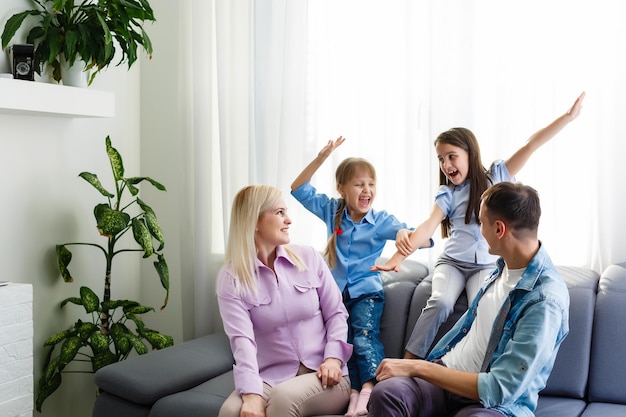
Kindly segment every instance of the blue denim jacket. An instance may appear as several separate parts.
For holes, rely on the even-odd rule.
[[[485,408],[495,409],[507,416],[533,416],[537,405],[538,393],[543,389],[552,370],[559,347],[569,332],[569,292],[544,248],[542,246],[529,264],[517,285],[509,295],[510,309],[505,321],[502,335],[489,362],[489,370],[478,374],[478,391],[481,402]],[[441,358],[466,335],[476,316],[477,305],[485,291],[501,274],[504,267],[504,261],[501,257],[497,262],[497,268],[487,280],[468,310],[432,350],[428,360]]]

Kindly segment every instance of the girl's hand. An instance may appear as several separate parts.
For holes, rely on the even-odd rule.
[[[390,260],[383,264],[375,265],[370,268],[370,271],[374,272],[377,271],[392,271],[399,272],[399,268],[401,264],[401,262],[397,261],[395,261],[393,257]]]
[[[265,417],[265,401],[260,395],[256,394],[243,394],[242,399],[243,403],[241,408],[240,417]]]
[[[319,152],[318,157],[321,157],[325,159],[339,146],[345,141],[345,139],[342,135],[335,140],[329,140],[327,144],[323,147],[321,151]]]
[[[580,96],[578,97],[573,105],[567,113],[569,117],[570,121],[571,121],[578,117],[582,109],[582,104],[583,100],[585,97],[586,93],[582,92]]]
[[[339,359],[333,358],[327,358],[320,366],[317,371],[317,375],[321,380],[322,385],[323,389],[337,385],[341,381],[342,377],[342,371],[341,367],[342,363]]]
[[[396,247],[398,252],[404,256],[407,256],[413,253],[415,250],[412,245],[410,239],[411,231],[407,229],[402,229],[397,232],[396,239]]]

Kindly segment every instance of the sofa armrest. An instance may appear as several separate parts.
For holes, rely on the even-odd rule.
[[[186,390],[231,370],[233,365],[233,359],[228,339],[224,333],[216,333],[188,341],[160,350],[154,351],[103,367],[95,373],[95,382],[99,389],[135,403],[150,405],[159,399],[170,394]]]

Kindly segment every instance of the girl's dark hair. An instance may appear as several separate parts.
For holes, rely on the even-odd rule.
[[[474,134],[468,129],[460,127],[456,127],[441,133],[434,141],[434,145],[443,144],[449,144],[464,149],[468,154],[468,178],[470,182],[470,190],[468,206],[465,216],[465,223],[470,224],[473,215],[477,222],[480,208],[480,198],[483,192],[489,187],[490,183],[486,170],[482,163],[480,148]],[[448,216],[441,223],[441,230],[443,239],[449,237],[451,229],[451,223]],[[448,179],[440,168],[439,176],[440,178],[440,185],[448,185]]]
[[[368,161],[362,158],[351,157],[342,161],[337,168],[335,174],[337,186],[342,185],[346,185],[354,176],[357,171],[362,170],[369,171],[372,178],[376,181],[376,172],[374,166]],[[337,235],[341,233],[341,223],[343,210],[346,206],[345,198],[340,198],[338,207],[335,213],[333,231],[328,241],[324,251],[324,256],[330,269],[333,269],[336,265],[337,252],[336,251]]]

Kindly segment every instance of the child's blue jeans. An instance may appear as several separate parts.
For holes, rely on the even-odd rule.
[[[366,294],[351,300],[344,290],[344,303],[349,314],[348,323],[348,343],[353,344],[353,353],[347,365],[351,382],[351,388],[355,390],[360,391],[364,383],[371,380],[375,380],[375,371],[385,356],[383,346],[380,340],[380,324],[384,303],[384,291]]]

